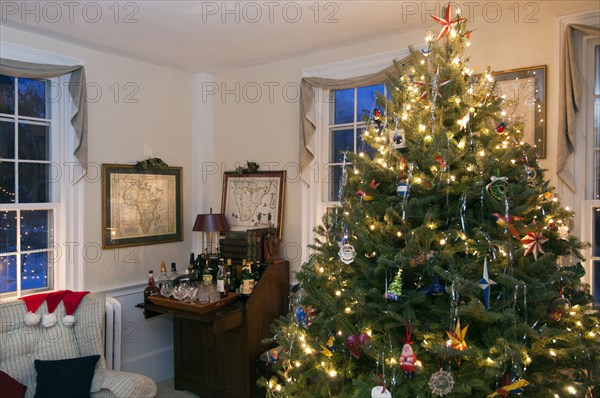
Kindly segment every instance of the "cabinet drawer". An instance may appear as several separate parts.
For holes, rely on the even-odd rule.
[[[213,327],[213,334],[219,334],[231,330],[240,326],[243,324],[243,311],[236,311],[221,318],[214,320]]]

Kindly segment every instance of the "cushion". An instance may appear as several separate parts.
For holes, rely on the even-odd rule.
[[[78,398],[90,396],[90,389],[96,364],[100,356],[98,355],[94,355],[84,357],[60,360],[35,360],[34,364],[37,374],[37,384],[35,398],[53,398],[57,397],[66,398]]]
[[[14,398],[23,398],[25,395],[27,387],[23,385],[6,373],[0,370],[0,391],[2,391],[3,396]]]

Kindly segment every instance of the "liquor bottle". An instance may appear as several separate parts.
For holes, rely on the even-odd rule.
[[[194,263],[195,265],[194,256],[194,252],[190,253],[190,258],[189,263],[187,267],[186,273],[191,274],[194,270]]]
[[[238,287],[237,284],[236,270],[235,265],[232,264],[232,260],[228,259],[227,261],[228,273],[230,279],[228,284],[229,288],[229,291],[234,293],[236,292]]]
[[[177,263],[173,262],[171,264],[171,271],[169,277],[172,281],[173,280],[179,275],[176,268],[176,264]]]
[[[212,268],[211,269],[209,258],[207,257],[205,261],[205,265],[202,271],[202,281],[205,286],[212,285],[213,281]]]
[[[220,264],[218,268],[217,275],[217,283],[216,281],[217,291],[218,291],[221,298],[223,298],[227,296],[227,292],[225,284],[225,276],[224,265]]]
[[[163,286],[168,285],[170,285],[170,281],[168,276],[167,275],[167,271],[166,266],[164,261],[162,261],[160,267],[160,273],[158,279],[158,288],[159,290],[163,288]]]
[[[246,263],[246,265],[242,270],[242,283],[240,289],[240,293],[243,295],[249,295],[252,293],[254,285],[254,280],[252,274],[250,265]]]
[[[144,293],[144,302],[147,303],[151,303],[148,297],[159,292],[159,290],[156,286],[155,284],[153,270],[149,270],[148,279],[148,284],[144,290],[143,295]]]

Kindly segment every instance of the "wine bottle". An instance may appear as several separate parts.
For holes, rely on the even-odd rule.
[[[176,268],[176,264],[177,263],[173,262],[171,264],[171,271],[169,277],[172,281],[173,280],[178,276],[178,273]]]
[[[213,278],[212,269],[210,265],[210,262],[208,257],[206,257],[205,261],[205,265],[202,271],[202,281],[205,286],[207,286],[212,285],[213,281]]]
[[[148,279],[148,284],[144,290],[143,295],[144,293],[144,302],[147,303],[151,303],[149,299],[150,296],[159,292],[159,290],[156,286],[155,284],[153,270],[149,270]]]
[[[167,276],[167,272],[166,265],[164,261],[162,261],[160,267],[160,271],[158,279],[158,288],[159,290],[163,288],[163,286],[170,285],[169,277]]]
[[[221,298],[224,298],[227,294],[227,292],[225,284],[225,276],[224,265],[220,264],[218,268],[217,275],[217,283],[216,281],[217,291],[218,291]]]
[[[194,270],[195,261],[194,258],[194,252],[190,253],[190,257],[189,264],[188,264],[186,273],[191,274]]]
[[[234,293],[236,292],[238,287],[237,284],[236,270],[236,266],[232,264],[232,260],[228,258],[227,262],[228,270],[228,274],[230,279],[228,284],[229,290],[229,291]]]
[[[246,262],[246,266],[242,269],[242,283],[240,289],[241,294],[244,295],[249,295],[252,293],[254,286],[254,281],[251,270],[251,265],[247,263]]]

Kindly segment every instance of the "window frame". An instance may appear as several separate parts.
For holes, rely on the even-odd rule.
[[[312,255],[309,245],[313,244],[316,236],[314,232],[315,227],[322,224],[322,217],[330,206],[338,204],[335,202],[325,201],[323,180],[327,177],[330,151],[329,140],[329,134],[330,120],[329,116],[332,99],[330,90],[315,88],[314,103],[315,136],[314,143],[314,158],[303,174],[301,189],[301,246],[303,250],[301,254],[302,263]],[[371,74],[390,66],[395,59],[402,59],[410,53],[407,48],[402,50],[376,54],[368,56],[305,69],[302,72],[302,77],[314,77],[343,79]],[[420,50],[421,46],[415,49]]]
[[[71,124],[71,117],[76,109],[67,88],[70,80],[70,74],[53,79],[50,86],[59,88],[60,100],[50,101],[50,110],[53,121],[51,135],[51,183],[55,186],[51,188],[52,204],[23,204],[29,208],[36,207],[40,209],[50,207],[56,209],[53,222],[55,227],[53,245],[56,255],[51,263],[52,271],[53,287],[13,292],[0,295],[1,300],[11,300],[41,290],[58,290],[63,289],[82,290],[84,283],[84,224],[85,206],[84,199],[86,175],[87,170],[83,170],[73,154],[76,146],[75,132]],[[66,65],[84,65],[83,60],[2,41],[0,41],[0,49],[4,58],[27,62]],[[10,210],[3,203],[2,210]],[[17,284],[20,288],[20,276]],[[52,173],[57,173],[55,180]]]

